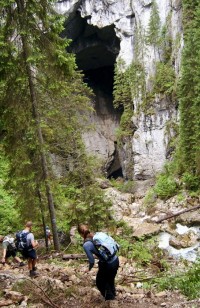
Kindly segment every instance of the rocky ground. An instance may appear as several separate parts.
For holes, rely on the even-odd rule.
[[[28,274],[27,264],[21,268],[13,264],[4,266],[0,264],[0,307],[22,307],[41,308],[45,307],[62,308],[91,308],[118,307],[151,308],[155,307],[178,308],[196,308],[200,307],[200,299],[189,301],[176,290],[171,291],[167,290],[163,291],[159,291],[152,282],[150,288],[150,284],[152,277],[159,276],[165,277],[166,273],[159,265],[159,257],[157,258],[156,263],[142,267],[138,267],[134,261],[120,256],[120,266],[116,280],[116,285],[117,295],[116,300],[109,303],[104,301],[95,286],[95,278],[97,270],[97,264],[89,273],[85,273],[88,266],[84,255],[78,259],[63,258],[63,254],[52,254],[44,255],[44,249],[42,253],[38,251],[38,277],[31,279]],[[179,201],[174,197],[166,201],[160,201],[150,207],[145,207],[141,199],[135,200],[131,194],[123,194],[112,188],[107,188],[107,196],[112,200],[114,217],[116,221],[123,220],[133,229],[132,238],[150,237],[162,231],[168,231],[171,235],[171,244],[178,249],[190,246],[195,244],[199,245],[199,237],[193,232],[181,237],[177,233],[175,229],[177,222],[182,223],[187,226],[200,225],[200,210],[191,211],[185,214],[179,215],[175,219],[165,220],[160,224],[155,223],[162,218],[188,208],[199,206],[200,198],[186,199]],[[180,261],[177,261],[172,258],[169,262],[171,272],[182,266]],[[71,238],[71,242],[73,242],[74,233],[72,231]],[[120,227],[118,231],[120,235]],[[182,268],[184,272],[184,265]]]
[[[46,256],[45,259],[40,258],[38,264],[38,270],[39,276],[31,279],[28,275],[27,265],[21,268],[12,264],[0,267],[0,307],[22,307],[41,308],[45,307],[64,308],[92,308],[115,307],[124,308],[124,306],[138,308],[168,307],[181,308],[179,307],[195,308],[200,307],[200,300],[189,301],[177,291],[164,291],[160,292],[152,287],[151,289],[145,289],[139,278],[142,274],[139,270],[135,271],[134,264],[120,256],[120,267],[116,281],[117,296],[116,300],[109,303],[104,301],[95,286],[95,276],[97,269],[96,265],[92,272],[86,273],[87,265],[87,260],[75,260],[63,261],[62,258],[52,258],[52,256]]]

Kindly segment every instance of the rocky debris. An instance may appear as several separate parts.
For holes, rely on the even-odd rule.
[[[0,307],[7,307],[11,308],[18,307],[43,308],[47,307],[60,308],[75,308],[79,307],[84,308],[95,308],[115,307],[122,308],[125,306],[128,308],[143,308],[145,307],[152,308],[156,306],[161,307],[166,303],[166,307],[173,307],[174,303],[188,302],[183,296],[177,293],[167,291],[157,292],[153,289],[149,290],[143,289],[143,284],[138,277],[141,273],[141,270],[138,270],[135,263],[131,260],[120,256],[120,267],[117,276],[116,281],[117,299],[107,305],[97,289],[95,285],[95,281],[97,270],[97,265],[89,272],[85,272],[88,266],[86,261],[83,265],[79,260],[59,261],[60,265],[56,264],[58,261],[50,259],[52,263],[48,264],[46,260],[39,260],[38,267],[39,277],[32,279],[29,278],[27,268],[20,268],[5,270],[0,270],[0,282],[5,281],[7,286],[2,289],[0,300]],[[192,307],[192,305],[188,305],[187,308]]]
[[[176,238],[175,237],[171,237],[169,241],[169,244],[174,247],[178,249],[190,247],[196,245],[197,243],[198,238],[199,238],[197,234],[190,230],[188,233],[182,234],[178,234]]]
[[[11,289],[6,289],[8,290],[4,290],[4,296],[6,300],[9,300],[13,302],[11,303],[16,303],[21,304],[23,301],[23,306],[28,299],[28,296],[24,296],[22,293],[10,290]]]
[[[97,178],[96,181],[99,185],[100,188],[102,189],[106,189],[110,187],[112,187],[112,185],[110,181],[106,179],[103,179]]]
[[[118,221],[122,220],[122,219],[126,221],[126,217],[130,217],[133,218],[137,215],[139,210],[140,204],[139,202],[135,202],[135,198],[133,194],[127,193],[123,193],[114,188],[111,187],[105,190],[105,199],[112,202],[112,215],[115,220]]]
[[[177,220],[181,223],[185,223],[187,225],[191,225],[189,226],[196,224],[200,224],[200,210],[196,211],[195,211],[182,214],[178,217],[177,216]]]
[[[164,201],[165,200],[160,200],[158,199],[153,207],[153,211],[151,212],[151,216],[150,220],[154,222],[158,221],[168,216],[173,215],[182,211],[191,209],[199,206],[200,204],[200,199],[196,197],[194,198],[188,197],[187,195],[183,195],[182,200],[179,200],[179,196],[175,196]],[[191,225],[200,223],[200,211],[198,208],[197,210],[181,214],[173,218],[178,222],[179,222]],[[147,209],[148,213],[149,209]]]
[[[144,222],[142,223],[141,223],[133,233],[133,237],[141,238],[142,237],[147,236],[154,235],[159,233],[161,228],[160,227],[159,225],[151,223]]]

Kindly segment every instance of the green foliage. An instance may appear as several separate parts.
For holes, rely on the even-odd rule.
[[[64,190],[65,198],[62,203],[62,205],[58,209],[59,227],[67,231],[69,231],[70,226],[77,225],[78,223],[82,223],[87,222],[91,227],[93,229],[97,230],[103,227],[107,227],[111,224],[110,213],[110,208],[111,204],[105,201],[102,190],[98,186],[94,184],[88,185],[84,187],[78,187],[70,183]]]
[[[157,281],[153,281],[153,283],[157,282],[161,290],[168,289],[172,290],[177,289],[178,289],[186,296],[190,299],[200,298],[200,283],[199,279],[200,275],[200,263],[198,262],[193,265],[186,273],[176,273],[176,275],[172,274],[174,275],[167,276],[161,280]]]
[[[122,140],[124,140],[125,137],[130,137],[133,133],[132,125],[131,122],[131,118],[133,115],[133,110],[131,109],[125,109],[121,117],[120,122],[120,127],[116,129],[116,136],[119,143],[120,144]]]
[[[175,73],[173,67],[168,63],[158,62],[156,65],[156,71],[155,76],[153,80],[153,92],[156,93],[160,93],[168,95],[168,96],[171,95],[174,89],[175,79]]]
[[[135,185],[134,181],[131,180],[125,181],[123,179],[119,180],[121,179],[114,180],[116,179],[111,179],[110,181],[114,187],[115,187],[120,191],[123,193],[134,193],[134,189]]]
[[[183,0],[183,16],[184,38],[184,47],[182,55],[182,62],[180,82],[178,86],[178,93],[180,105],[180,139],[178,157],[182,167],[182,173],[187,172],[195,176],[199,176],[200,172],[200,121],[199,117],[200,111],[200,60],[199,52],[200,48],[200,5],[199,1],[188,0],[190,1]]]
[[[184,172],[182,176],[182,180],[184,187],[188,190],[194,191],[198,190],[200,181],[200,176],[194,175],[188,172]]]
[[[151,10],[150,17],[147,34],[146,37],[147,43],[155,46],[158,45],[159,41],[161,24],[159,15],[158,6],[155,0],[153,0]]]
[[[156,194],[154,190],[155,189],[149,189],[146,194],[144,198],[143,204],[145,205],[143,206],[148,206],[146,207],[153,206],[155,204],[156,200]]]
[[[46,0],[42,1],[14,1],[2,2],[0,25],[0,46],[1,50],[0,57],[0,71],[2,78],[0,84],[0,99],[2,115],[1,120],[1,128],[5,130],[4,147],[10,161],[9,176],[6,187],[15,191],[16,200],[15,202],[21,213],[23,219],[32,219],[37,220],[41,216],[40,212],[42,208],[47,218],[47,181],[44,175],[44,166],[41,162],[41,152],[47,158],[48,184],[52,191],[55,198],[55,204],[63,205],[64,187],[70,183],[76,182],[75,189],[92,184],[92,167],[89,167],[89,158],[87,158],[81,136],[84,131],[88,126],[81,114],[91,110],[89,99],[91,92],[82,81],[82,76],[76,69],[74,54],[66,53],[66,48],[70,42],[60,37],[63,26],[63,18],[55,13],[52,6],[55,1]],[[43,144],[38,136],[38,126],[40,128]],[[58,167],[61,172],[57,173]],[[30,79],[30,70],[32,74]],[[33,109],[33,101],[35,105]]]
[[[113,90],[114,99],[113,103],[115,108],[123,107],[124,106],[132,106],[132,97],[130,84],[129,73],[126,69],[125,67],[125,63],[121,60],[119,60],[118,64],[115,65],[114,79],[114,92]]]
[[[7,235],[5,234],[17,232],[16,231],[19,226],[19,215],[17,211],[14,207],[15,203],[15,194],[11,192],[10,193],[5,190],[4,185],[7,179],[8,173],[8,162],[6,158],[2,149],[2,146],[0,146],[0,171],[1,169],[0,178],[0,234]]]
[[[157,179],[154,189],[155,192],[159,198],[163,199],[167,199],[172,196],[175,195],[178,189],[177,185],[173,177],[174,176],[172,176],[165,174],[160,174]]]
[[[133,126],[131,122],[131,118],[133,115],[133,100],[139,98],[140,94],[145,92],[145,76],[143,67],[140,63],[134,62],[126,69],[125,64],[121,59],[117,64],[115,68],[114,83],[114,92],[113,90],[114,99],[113,103],[116,108],[123,108],[123,113],[121,117],[120,126],[116,133],[119,141],[122,141],[124,137],[130,137],[133,133]]]
[[[161,262],[162,253],[160,249],[158,248],[154,238],[148,239],[143,239],[135,240],[131,239],[131,235],[123,234],[120,236],[115,237],[115,238],[120,245],[120,255],[125,256],[126,258],[134,260],[139,266],[145,266],[151,264],[154,260],[158,260]],[[164,265],[164,260],[163,263]]]
[[[137,263],[141,265],[148,264],[150,263],[153,258],[153,253],[152,249],[153,245],[153,241],[151,240],[146,241],[142,240],[141,240],[134,242],[134,246],[132,251],[130,254],[130,258],[134,258],[133,259],[138,262]]]

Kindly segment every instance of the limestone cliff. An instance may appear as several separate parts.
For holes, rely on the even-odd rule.
[[[177,99],[158,90],[150,104],[141,109],[143,103],[142,94],[132,98],[134,114],[131,121],[134,128],[132,136],[124,141],[121,147],[117,146],[115,132],[120,122],[120,117],[123,111],[114,109],[112,104],[113,80],[113,66],[123,59],[126,68],[134,61],[141,62],[145,73],[145,85],[147,93],[152,90],[152,81],[156,73],[156,63],[162,63],[165,59],[165,46],[169,44],[171,66],[175,74],[175,84],[179,75],[181,50],[183,45],[182,32],[182,21],[181,0],[101,0],[63,0],[56,3],[56,10],[66,16],[66,23],[64,35],[72,39],[71,50],[76,54],[78,67],[84,71],[88,84],[93,88],[96,95],[95,104],[96,114],[91,115],[91,122],[96,125],[95,130],[84,136],[87,149],[97,154],[103,159],[108,176],[118,171],[127,179],[142,181],[151,180],[157,172],[161,171],[165,162],[170,156],[173,149],[171,141],[175,133],[174,126],[178,121],[178,104]],[[157,19],[159,19],[161,36],[164,32],[170,40],[159,46],[145,39],[150,28],[150,24],[153,19],[153,10],[157,6]]]

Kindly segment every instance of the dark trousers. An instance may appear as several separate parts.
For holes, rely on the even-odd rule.
[[[112,300],[114,299],[116,294],[115,289],[115,277],[117,273],[117,271],[119,267],[119,260],[117,257],[117,259],[112,262],[113,263],[99,262],[98,267],[99,265],[99,269],[97,273],[96,280],[96,285],[98,289],[101,293],[105,300]]]

